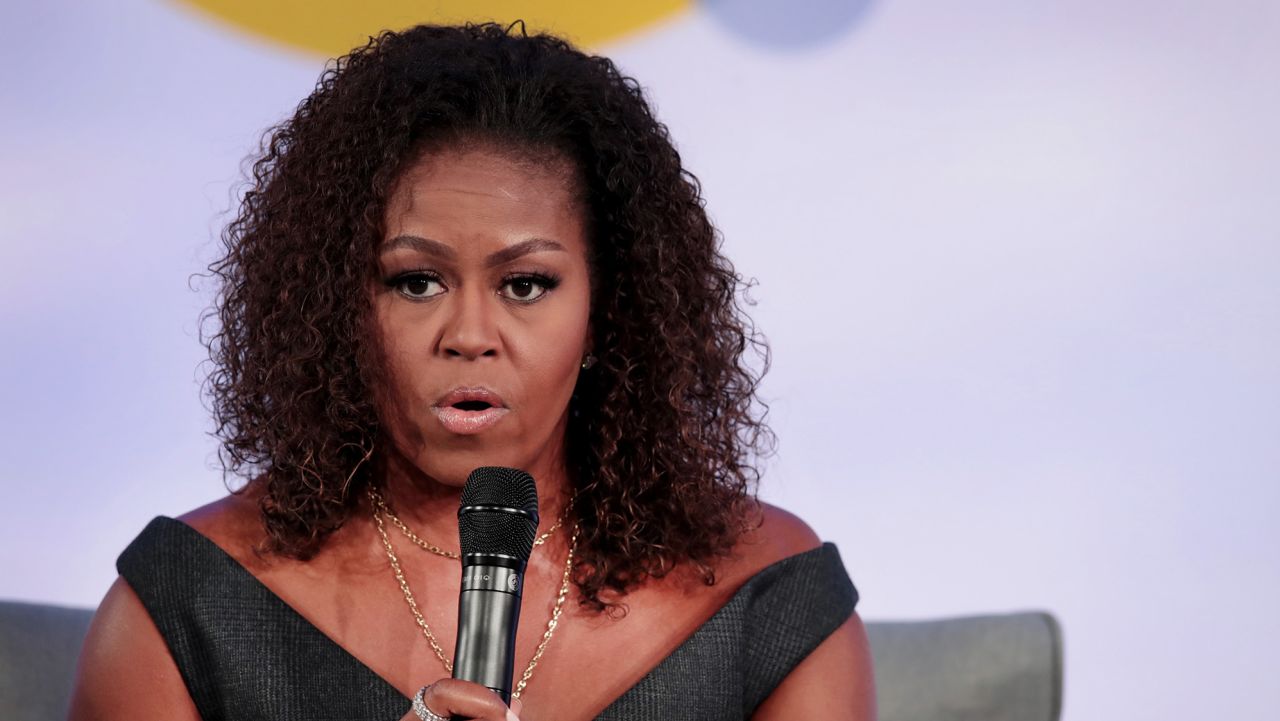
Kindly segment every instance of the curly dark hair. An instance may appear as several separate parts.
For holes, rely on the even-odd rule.
[[[217,301],[204,318],[217,326],[204,336],[213,368],[207,383],[224,472],[261,484],[260,511],[272,553],[308,560],[359,506],[364,487],[382,482],[376,470],[380,425],[375,399],[381,364],[366,287],[376,272],[383,207],[398,175],[424,146],[476,140],[520,152],[557,153],[575,163],[587,209],[593,282],[591,321],[599,365],[579,378],[566,446],[581,533],[575,578],[583,604],[598,609],[619,605],[600,596],[603,591],[620,596],[649,577],[661,577],[685,562],[714,584],[716,563],[758,519],[755,462],[774,447],[756,391],[769,352],[738,303],[741,278],[719,251],[720,238],[705,213],[699,181],[683,167],[665,126],[655,119],[639,85],[606,58],[584,54],[561,39],[492,24],[424,27],[381,34],[330,65],[291,118],[267,132],[235,218],[221,235],[226,254],[208,268],[220,286]],[[759,354],[759,370],[749,367],[748,350]]]

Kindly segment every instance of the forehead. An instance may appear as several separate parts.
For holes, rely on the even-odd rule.
[[[441,151],[424,154],[408,167],[395,184],[384,213],[385,240],[405,234],[423,235],[456,247],[460,252],[475,246],[509,245],[530,236],[551,237],[568,247],[581,246],[585,251],[584,208],[580,201],[571,163],[554,155],[541,160],[520,158],[489,148]]]

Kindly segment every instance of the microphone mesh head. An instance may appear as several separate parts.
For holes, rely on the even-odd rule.
[[[538,524],[536,484],[529,474],[516,469],[497,467],[480,467],[470,474],[462,492],[459,519],[460,550],[464,556],[470,554],[500,554],[526,561],[530,555]],[[487,506],[511,510],[469,510],[475,506]]]

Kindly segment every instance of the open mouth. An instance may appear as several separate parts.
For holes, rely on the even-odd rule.
[[[483,411],[495,406],[485,401],[477,400],[467,400],[452,404],[450,407],[465,411]]]
[[[500,396],[487,388],[479,387],[459,387],[447,393],[438,400],[432,410],[445,430],[455,434],[468,435],[479,433],[499,422],[509,411]]]

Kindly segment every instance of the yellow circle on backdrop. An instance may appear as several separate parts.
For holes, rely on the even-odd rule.
[[[642,2],[614,2],[587,0],[375,0],[181,0],[237,27],[284,44],[333,57],[347,53],[384,29],[401,29],[422,23],[453,24],[493,20],[505,25],[522,18],[530,33],[544,31],[565,37],[579,46],[591,46],[615,39],[691,7],[692,0],[646,0]]]

